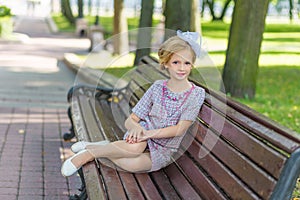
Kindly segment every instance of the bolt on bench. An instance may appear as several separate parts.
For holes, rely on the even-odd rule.
[[[186,134],[184,142],[190,141],[182,147],[183,155],[172,164],[156,172],[136,174],[118,171],[103,164],[94,161],[83,166],[80,172],[83,184],[82,193],[73,199],[87,199],[87,195],[90,200],[107,199],[213,199],[269,199],[278,200],[290,199],[300,172],[300,140],[296,133],[281,126],[251,109],[203,86],[206,90],[206,98],[196,121]],[[74,131],[78,140],[93,141],[98,141],[106,139],[112,141],[122,139],[125,132],[124,122],[132,108],[154,81],[158,79],[166,79],[167,74],[160,70],[156,59],[146,56],[140,60],[140,65],[130,72],[130,80],[128,86],[121,88],[107,88],[88,85],[77,85],[71,88],[68,95],[68,99],[71,104],[71,117]],[[195,84],[199,83],[191,79]]]

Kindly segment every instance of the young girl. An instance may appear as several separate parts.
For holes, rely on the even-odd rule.
[[[200,53],[200,46],[197,42],[199,35],[194,32],[185,32],[177,31],[177,35],[172,37],[163,43],[158,51],[159,61],[162,68],[168,71],[170,78],[167,80],[159,80],[153,83],[133,109],[131,114],[125,122],[125,126],[128,130],[124,136],[124,140],[112,142],[104,141],[93,143],[80,141],[72,145],[71,149],[75,154],[63,163],[61,171],[64,176],[69,176],[73,174],[82,166],[86,163],[96,158],[107,158],[120,168],[130,172],[149,172],[158,170],[166,166],[172,162],[172,156],[176,153],[185,134],[188,129],[195,120],[205,98],[205,90],[188,81],[188,77],[196,58]]]

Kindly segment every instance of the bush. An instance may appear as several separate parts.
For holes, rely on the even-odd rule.
[[[11,16],[11,9],[5,6],[0,6],[0,17]]]

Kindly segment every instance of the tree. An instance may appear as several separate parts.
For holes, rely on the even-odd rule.
[[[194,31],[200,33],[201,33],[201,27],[200,23],[201,25],[200,19],[201,19],[199,10],[198,6],[199,8],[199,1],[197,0],[192,0],[191,11],[191,22],[190,22],[191,24],[190,31]]]
[[[183,31],[189,31],[191,27],[191,14],[192,0],[183,1],[181,0],[166,0],[166,4],[164,13],[165,17],[165,26],[166,30],[165,35],[165,39],[169,38],[173,33],[169,33],[171,32],[167,30],[169,29],[173,30],[177,30],[179,29]]]
[[[73,14],[72,11],[70,4],[70,0],[61,0],[61,11],[62,13],[71,24],[74,24],[75,23],[75,19]]]
[[[213,22],[215,20],[223,20],[227,10],[230,4],[233,0],[221,0],[224,2],[221,14],[220,16],[216,16],[215,11],[215,0],[206,0],[205,2],[208,6],[212,17]],[[203,7],[204,9],[204,0],[203,2]]]
[[[77,0],[78,8],[78,18],[83,18],[84,17],[83,10],[83,0]]]
[[[129,49],[128,34],[128,30],[127,19],[124,12],[124,0],[114,0],[114,35],[115,37],[113,38],[114,54],[120,54],[128,51]]]
[[[269,0],[236,0],[232,22],[231,26],[225,64],[223,72],[223,79],[225,88],[222,88],[223,91],[230,94],[235,97],[239,97],[243,98],[247,97],[251,99],[255,97],[256,82],[258,71],[258,62],[263,33],[265,24],[265,20],[268,7]]]
[[[134,63],[134,65],[137,65],[141,57],[145,55],[149,55],[151,50],[151,40],[152,36],[151,31],[153,30],[149,27],[152,27],[152,19],[154,4],[154,0],[142,0],[142,5],[140,17],[138,35],[137,44],[137,48]]]

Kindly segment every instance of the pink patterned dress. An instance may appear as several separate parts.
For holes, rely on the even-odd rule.
[[[141,120],[139,124],[147,130],[157,129],[175,125],[181,120],[188,120],[194,122],[204,101],[205,95],[205,91],[203,88],[193,85],[191,89],[179,93],[175,93],[168,89],[166,85],[168,80],[158,80],[152,84],[152,85],[132,110]],[[150,171],[156,171],[166,166],[172,162],[172,157],[177,151],[184,136],[184,135],[170,138],[148,139],[147,142],[150,153],[152,163],[152,167]],[[124,137],[126,139],[126,133]]]

